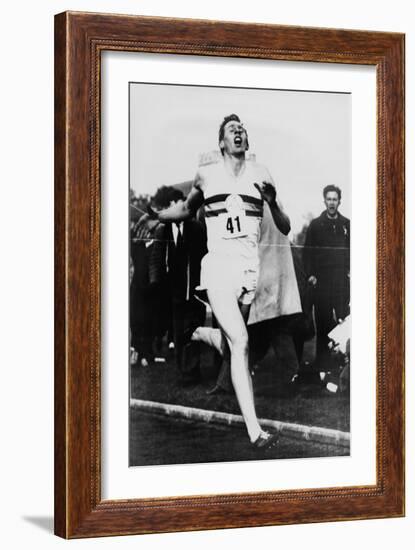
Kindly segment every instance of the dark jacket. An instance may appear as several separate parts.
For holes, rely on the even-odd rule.
[[[161,284],[167,280],[171,290],[171,294],[174,298],[188,300],[192,298],[195,288],[200,284],[200,272],[201,260],[207,252],[207,244],[206,235],[200,223],[195,220],[186,220],[183,224],[183,238],[181,250],[175,245],[172,229],[172,224],[161,224],[157,229],[154,236],[154,244],[150,259],[150,267],[149,271],[151,284]]]
[[[148,290],[150,281],[149,278],[149,261],[151,256],[153,244],[147,247],[145,241],[136,241],[132,239],[130,247],[130,254],[134,269],[131,285],[134,290],[146,292]]]
[[[334,276],[337,277],[346,277],[350,271],[350,220],[339,213],[336,219],[329,219],[325,211],[317,218],[312,220],[307,230],[303,254],[304,266],[307,276],[313,275],[321,279]]]

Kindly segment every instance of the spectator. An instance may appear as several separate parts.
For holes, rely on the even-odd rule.
[[[155,300],[155,296],[150,287],[149,270],[149,260],[154,241],[150,238],[143,239],[138,234],[137,223],[131,230],[131,241],[130,252],[132,264],[132,269],[130,266],[130,277],[132,275],[130,287],[130,317],[131,339],[131,347],[135,349],[136,354],[133,352],[132,356],[139,361],[142,366],[148,366],[153,359],[153,351],[152,347],[155,334],[155,322],[156,318],[154,304]]]
[[[155,233],[155,245],[152,253],[150,271],[151,282],[159,287],[167,280],[171,304],[173,327],[173,334],[176,362],[181,378],[182,386],[188,386],[198,383],[201,377],[200,366],[200,344],[189,340],[195,327],[203,324],[205,319],[205,306],[194,297],[194,292],[200,281],[200,271],[201,259],[206,253],[206,237],[200,223],[192,218],[178,223],[159,224]],[[166,207],[184,200],[184,196],[180,190],[165,187],[160,189],[154,197],[154,202],[157,207]]]
[[[315,290],[314,305],[316,328],[316,363],[321,371],[327,370],[329,363],[328,345],[329,341],[328,333],[350,313],[350,220],[339,213],[338,209],[341,202],[341,190],[333,184],[325,187],[323,191],[324,203],[326,208],[318,218],[312,220],[307,231],[304,252],[304,263],[309,283]]]

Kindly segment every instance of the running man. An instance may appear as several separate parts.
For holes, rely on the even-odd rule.
[[[219,129],[219,145],[223,158],[223,162],[202,167],[197,172],[192,189],[184,202],[178,203],[155,215],[160,222],[176,222],[192,217],[202,205],[205,209],[208,243],[208,252],[202,260],[201,273],[201,287],[205,289],[213,313],[220,325],[223,342],[214,347],[225,347],[224,335],[229,346],[231,358],[231,377],[240,409],[252,444],[259,448],[270,447],[276,443],[279,435],[269,433],[261,429],[255,410],[253,390],[248,361],[248,335],[246,324],[257,284],[259,268],[259,254],[258,245],[265,201],[268,206],[275,225],[286,236],[290,230],[290,222],[279,203],[273,181],[267,169],[253,161],[247,162],[245,156],[249,146],[247,132],[237,115],[232,114],[224,118]]]

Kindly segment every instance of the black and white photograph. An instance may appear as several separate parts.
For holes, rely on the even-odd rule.
[[[277,459],[350,456],[351,303],[350,298],[351,166],[351,94],[343,92],[223,87],[129,82],[129,364],[130,374],[129,467]]]

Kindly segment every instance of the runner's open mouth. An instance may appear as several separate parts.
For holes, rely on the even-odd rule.
[[[242,144],[242,138],[239,136],[238,136],[234,138],[234,141],[235,145],[239,145],[238,146]]]

